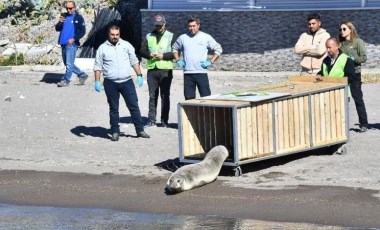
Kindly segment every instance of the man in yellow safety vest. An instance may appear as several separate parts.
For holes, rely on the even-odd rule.
[[[164,15],[159,14],[154,17],[153,23],[154,21],[155,30],[147,34],[140,51],[142,57],[147,59],[147,80],[149,91],[149,104],[148,121],[145,126],[146,127],[156,126],[156,113],[158,100],[158,96],[161,95],[161,127],[168,127],[170,104],[170,89],[173,76],[173,61],[174,57],[172,51],[172,43],[174,43],[173,34],[166,29],[166,21]]]

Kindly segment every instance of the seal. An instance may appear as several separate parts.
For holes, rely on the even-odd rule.
[[[166,185],[167,190],[173,193],[177,193],[192,189],[213,182],[217,177],[225,160],[228,156],[228,151],[225,146],[220,145],[216,146],[209,151],[201,162],[184,166],[176,170],[169,178]]]

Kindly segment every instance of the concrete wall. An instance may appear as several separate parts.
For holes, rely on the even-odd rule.
[[[307,23],[306,16],[313,11],[268,11],[264,10],[244,11],[155,11],[142,9],[141,12],[141,39],[153,29],[152,20],[153,16],[158,13],[162,13],[166,17],[168,29],[177,34],[181,34],[187,31],[187,20],[190,16],[201,18],[201,30],[212,35],[223,47],[224,52],[219,60],[212,68],[214,70],[237,71],[296,71],[300,70],[300,56],[293,53],[293,48],[301,33],[307,30]],[[380,18],[380,9],[360,9],[356,10],[319,10],[322,20],[322,27],[326,29],[332,36],[337,37],[341,20],[351,20],[356,27],[360,36],[366,43],[367,48],[368,60],[363,67],[368,69],[375,68],[379,68],[380,58],[380,27],[377,19]]]

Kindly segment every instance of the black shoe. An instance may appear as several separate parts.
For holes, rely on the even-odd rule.
[[[152,127],[156,126],[156,122],[155,121],[150,120],[145,124],[144,128],[145,126],[145,128]]]
[[[113,133],[111,139],[113,141],[118,141],[119,139],[119,133]]]
[[[364,133],[364,132],[368,131],[368,127],[364,126],[360,127],[360,133]]]
[[[86,80],[87,80],[88,76],[87,74],[83,74],[83,75],[79,77],[79,85],[84,85]]]
[[[150,136],[146,133],[143,131],[139,132],[137,135],[137,137],[146,138],[150,138]]]
[[[169,126],[168,121],[166,121],[162,120],[161,123],[161,127],[168,128]]]

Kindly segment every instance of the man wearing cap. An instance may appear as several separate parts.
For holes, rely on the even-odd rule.
[[[147,34],[142,44],[140,52],[142,57],[147,59],[147,80],[149,92],[149,104],[148,121],[145,127],[156,126],[156,113],[159,93],[161,98],[161,127],[168,127],[170,104],[170,89],[173,76],[173,61],[174,57],[172,51],[172,46],[174,41],[173,34],[166,29],[166,24],[165,17],[159,14],[154,17],[153,22],[155,29],[151,32]]]
[[[207,68],[211,66],[218,58],[222,52],[222,48],[220,44],[216,42],[214,38],[210,35],[201,31],[200,30],[200,20],[197,18],[190,18],[187,23],[188,27],[188,32],[179,36],[173,46],[173,52],[177,65],[184,70],[184,95],[186,100],[193,99],[196,97],[196,89],[198,86],[198,90],[201,97],[209,96],[211,93],[207,72]],[[213,52],[212,56],[208,59],[208,49]],[[180,57],[180,52],[182,53],[182,57]]]

